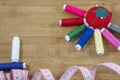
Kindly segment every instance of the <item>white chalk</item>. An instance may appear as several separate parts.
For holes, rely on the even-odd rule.
[[[20,51],[20,41],[19,37],[13,37],[12,44],[12,54],[11,58],[12,62],[18,62],[19,61]]]

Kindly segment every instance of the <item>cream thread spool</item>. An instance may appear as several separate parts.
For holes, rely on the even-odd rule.
[[[102,39],[101,32],[99,29],[95,29],[94,36],[95,41],[96,51],[98,55],[103,55],[104,53],[104,48]]]
[[[13,37],[12,44],[12,54],[11,58],[12,62],[18,62],[19,61],[20,51],[20,41],[19,37]]]

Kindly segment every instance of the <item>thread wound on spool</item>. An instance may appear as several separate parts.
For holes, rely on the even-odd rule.
[[[119,45],[120,47],[120,42],[112,33],[111,34],[109,30],[105,29],[102,31],[102,35],[106,38],[104,39],[108,40],[108,42],[116,48],[118,49]]]
[[[103,41],[102,40],[101,31],[99,29],[95,29],[94,34],[95,43],[96,51],[98,55],[103,55],[104,53]]]
[[[115,24],[110,23],[112,24],[109,26],[108,27],[109,29],[118,33],[120,33],[120,26],[119,26]]]
[[[64,19],[60,20],[60,25],[66,27],[64,26],[68,27],[66,26],[71,26],[82,25],[83,23],[83,18],[66,18],[68,19]]]
[[[87,28],[85,24],[84,24],[82,25],[81,25],[67,34],[65,37],[66,41],[72,40],[73,39],[81,35],[81,33],[83,33],[86,29]]]
[[[12,57],[11,58],[12,62],[18,62],[19,58],[20,50],[20,41],[19,37],[13,37],[12,44]]]
[[[83,34],[76,44],[77,45],[81,46],[82,49],[84,46],[93,34],[94,30],[92,28],[88,27],[87,29]]]
[[[68,4],[67,4],[63,6],[63,8],[65,11],[78,16],[83,17],[84,17],[84,16],[86,12],[85,10],[80,9]]]

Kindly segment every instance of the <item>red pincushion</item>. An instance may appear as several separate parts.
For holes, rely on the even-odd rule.
[[[94,7],[88,10],[88,12],[87,12],[85,17],[87,24],[95,29],[98,28],[99,29],[107,27],[111,20],[111,15],[109,11],[105,8],[100,6],[96,7]]]

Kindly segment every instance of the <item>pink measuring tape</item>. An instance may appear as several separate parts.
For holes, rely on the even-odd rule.
[[[108,62],[106,63],[98,64],[94,66],[89,69],[85,68],[86,67],[77,66],[73,66],[68,69],[62,76],[59,80],[70,80],[74,74],[78,71],[80,71],[82,73],[84,80],[94,80],[97,69],[101,66],[104,66],[112,70],[118,74],[119,76],[120,74],[120,66],[110,62]],[[22,70],[18,69],[14,70],[16,69],[12,70],[11,71],[10,73],[6,73],[6,74],[2,71],[0,71],[0,80],[30,80],[28,75],[29,72],[26,70]],[[36,71],[32,79],[31,80],[41,80],[42,76],[45,80],[55,80],[55,79],[51,72],[47,69],[40,69]]]

